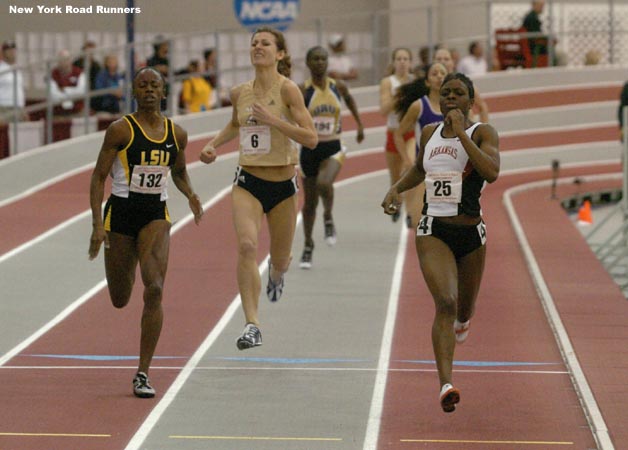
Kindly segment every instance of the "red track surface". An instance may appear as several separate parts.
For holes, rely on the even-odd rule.
[[[495,374],[455,370],[455,381],[462,391],[462,402],[455,414],[443,415],[437,403],[437,377],[430,365],[395,362],[391,369],[429,369],[425,372],[391,370],[388,380],[379,448],[469,448],[469,444],[400,442],[405,440],[477,440],[574,442],[570,448],[594,448],[594,442],[567,374],[509,373],[495,369]],[[622,409],[628,399],[614,397],[613,384],[627,385],[617,372],[598,368],[612,359],[612,352],[625,352],[625,335],[614,335],[605,342],[608,351],[601,352],[599,342],[607,323],[626,324],[625,304],[620,304],[614,285],[555,203],[547,206],[542,193],[534,192],[516,199],[527,233],[565,321],[609,427],[615,432],[616,449],[627,448],[628,436],[620,430],[627,417]],[[81,439],[81,450],[123,448],[157,401],[138,401],[129,394],[132,371],[82,370],[77,378],[75,370],[4,369],[0,371],[0,432],[107,434],[111,437]],[[504,177],[486,189],[483,202],[489,233],[488,259],[483,286],[469,341],[457,349],[456,360],[534,362],[544,362],[552,364],[531,370],[565,370],[500,198],[505,188],[549,176],[538,173]],[[200,228],[189,224],[173,236],[165,299],[165,323],[158,354],[182,355],[176,363],[156,359],[155,366],[184,365],[238,292],[233,275],[235,238],[230,221],[230,203],[225,198],[208,211]],[[73,314],[6,365],[31,367],[51,362],[28,354],[137,354],[141,293],[137,289],[131,302],[122,313],[113,309],[104,291],[78,309]],[[87,208],[88,174],[82,174],[0,209],[4,237],[0,246],[0,255]],[[391,360],[432,360],[430,330],[433,307],[420,275],[411,239],[407,255]],[[0,436],[0,449],[77,449],[75,438],[70,443],[62,438]],[[340,178],[385,168],[382,153],[348,159]],[[591,291],[569,288],[574,272],[599,296],[609,299],[600,311],[599,304],[591,304]],[[179,372],[161,369],[152,374],[155,383],[163,393]],[[575,249],[578,266],[564,267],[564,252],[556,253],[555,247]],[[194,142],[188,148],[188,162],[194,160],[202,143]],[[601,168],[565,171],[564,174],[600,173]],[[54,203],[54,215],[32,213]],[[120,365],[116,362],[81,362],[74,365]],[[524,448],[524,444],[501,444],[490,448]],[[265,236],[260,241],[261,253],[269,245]],[[520,148],[537,146],[523,139]]]

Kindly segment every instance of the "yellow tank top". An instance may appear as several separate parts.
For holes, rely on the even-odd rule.
[[[281,95],[281,89],[287,78],[280,76],[270,89],[262,95],[255,95],[253,88],[254,80],[244,83],[241,88],[237,102],[240,143],[239,149],[240,153],[239,164],[245,166],[277,166],[296,165],[298,161],[298,155],[295,142],[273,127],[257,123],[251,116],[252,104],[256,102],[261,103],[275,115],[293,124],[295,122],[288,107],[283,102]]]
[[[313,119],[314,123],[320,142],[340,139],[341,133],[341,122],[340,118],[341,110],[341,97],[334,79],[327,77],[324,89],[322,89],[312,83],[311,78],[305,81],[304,86],[304,97],[305,103]]]

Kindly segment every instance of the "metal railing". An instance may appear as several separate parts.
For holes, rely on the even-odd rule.
[[[293,61],[294,81],[301,82],[306,75],[304,56],[307,48],[316,45],[325,45],[329,34],[340,32],[345,34],[349,53],[361,73],[360,80],[350,86],[377,84],[386,71],[392,47],[404,46],[413,50],[425,45],[432,49],[438,42],[466,54],[466,47],[471,40],[483,41],[487,50],[495,45],[494,30],[506,27],[518,28],[523,17],[530,7],[528,0],[518,2],[491,0],[443,0],[437,4],[399,10],[382,10],[374,12],[357,12],[349,17],[344,15],[318,17],[309,21],[296,21],[286,33]],[[588,50],[588,46],[577,46],[584,36],[595,34],[596,38],[586,41],[602,53],[601,63],[628,63],[628,0],[609,0],[588,6],[575,2],[548,0],[542,20],[546,24],[544,34],[555,37],[556,47],[549,45],[550,59],[555,50],[570,55],[568,64],[577,66],[582,52]],[[199,59],[204,47],[213,47],[217,53],[219,84],[216,88],[224,96],[228,87],[250,78],[252,74],[248,53],[249,31],[241,28],[178,34],[174,34],[167,39],[170,45],[170,63],[168,76],[171,86],[167,103],[167,114],[176,114],[176,100],[184,77],[174,77],[175,68],[186,66],[190,59]],[[42,102],[26,107],[27,112],[46,111],[46,142],[52,142],[52,112],[57,101],[50,96],[50,71],[55,62],[54,54],[56,49],[49,49],[49,54],[36,63],[17,66],[9,70],[22,70],[29,93],[39,90]],[[134,43],[90,50],[96,55],[103,56],[107,53],[116,53],[120,62],[120,69],[125,75],[123,113],[132,109],[130,58],[135,53],[137,62],[143,62],[152,48],[154,34],[143,33]],[[463,17],[467,8],[476,8],[478,25],[463,35],[457,35],[459,27],[446,26],[453,10]],[[395,42],[390,42],[391,29],[399,20],[408,20],[415,25],[412,31],[397,37]],[[112,92],[90,90],[79,96],[86,106],[90,98]],[[14,123],[12,141],[18,142],[17,123],[19,118],[12,114]],[[576,26],[583,17],[591,19],[586,26]],[[89,109],[83,115],[86,132],[88,128]],[[22,42],[38,41],[27,38],[31,32],[23,32]],[[492,59],[491,51],[485,51],[490,66]],[[90,39],[90,34],[85,32],[84,41]],[[121,41],[119,36],[108,41]],[[86,56],[83,52],[72,56]]]

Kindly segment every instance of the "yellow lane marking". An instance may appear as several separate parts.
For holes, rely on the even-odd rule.
[[[6,432],[0,432],[0,436],[37,437],[82,437],[103,438],[107,438],[112,436],[109,434],[82,434],[60,433],[28,433]]]
[[[449,443],[472,444],[501,444],[530,445],[574,445],[573,442],[545,441],[508,441],[486,440],[449,440],[427,439],[400,439],[401,442],[412,443]]]
[[[262,441],[323,441],[327,442],[332,441],[342,441],[342,438],[327,438],[305,437],[274,437],[252,436],[190,436],[172,435],[168,438],[175,439],[187,439],[210,440],[233,440]]]

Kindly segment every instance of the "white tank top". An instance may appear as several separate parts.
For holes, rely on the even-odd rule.
[[[397,113],[393,110],[388,114],[386,126],[390,129],[395,129],[399,127],[399,119]],[[394,97],[398,89],[402,82],[395,74],[389,76],[391,87],[391,95]],[[413,81],[414,77],[410,73],[407,82]]]
[[[425,146],[423,158],[423,167],[425,171],[425,201],[424,214],[439,217],[450,217],[465,213],[473,216],[479,214],[479,198],[485,182],[474,170],[469,161],[469,157],[459,139],[455,137],[451,138],[442,137],[443,124],[441,123],[436,129]],[[474,130],[483,123],[479,122],[474,124],[465,130],[468,136],[472,137]]]

